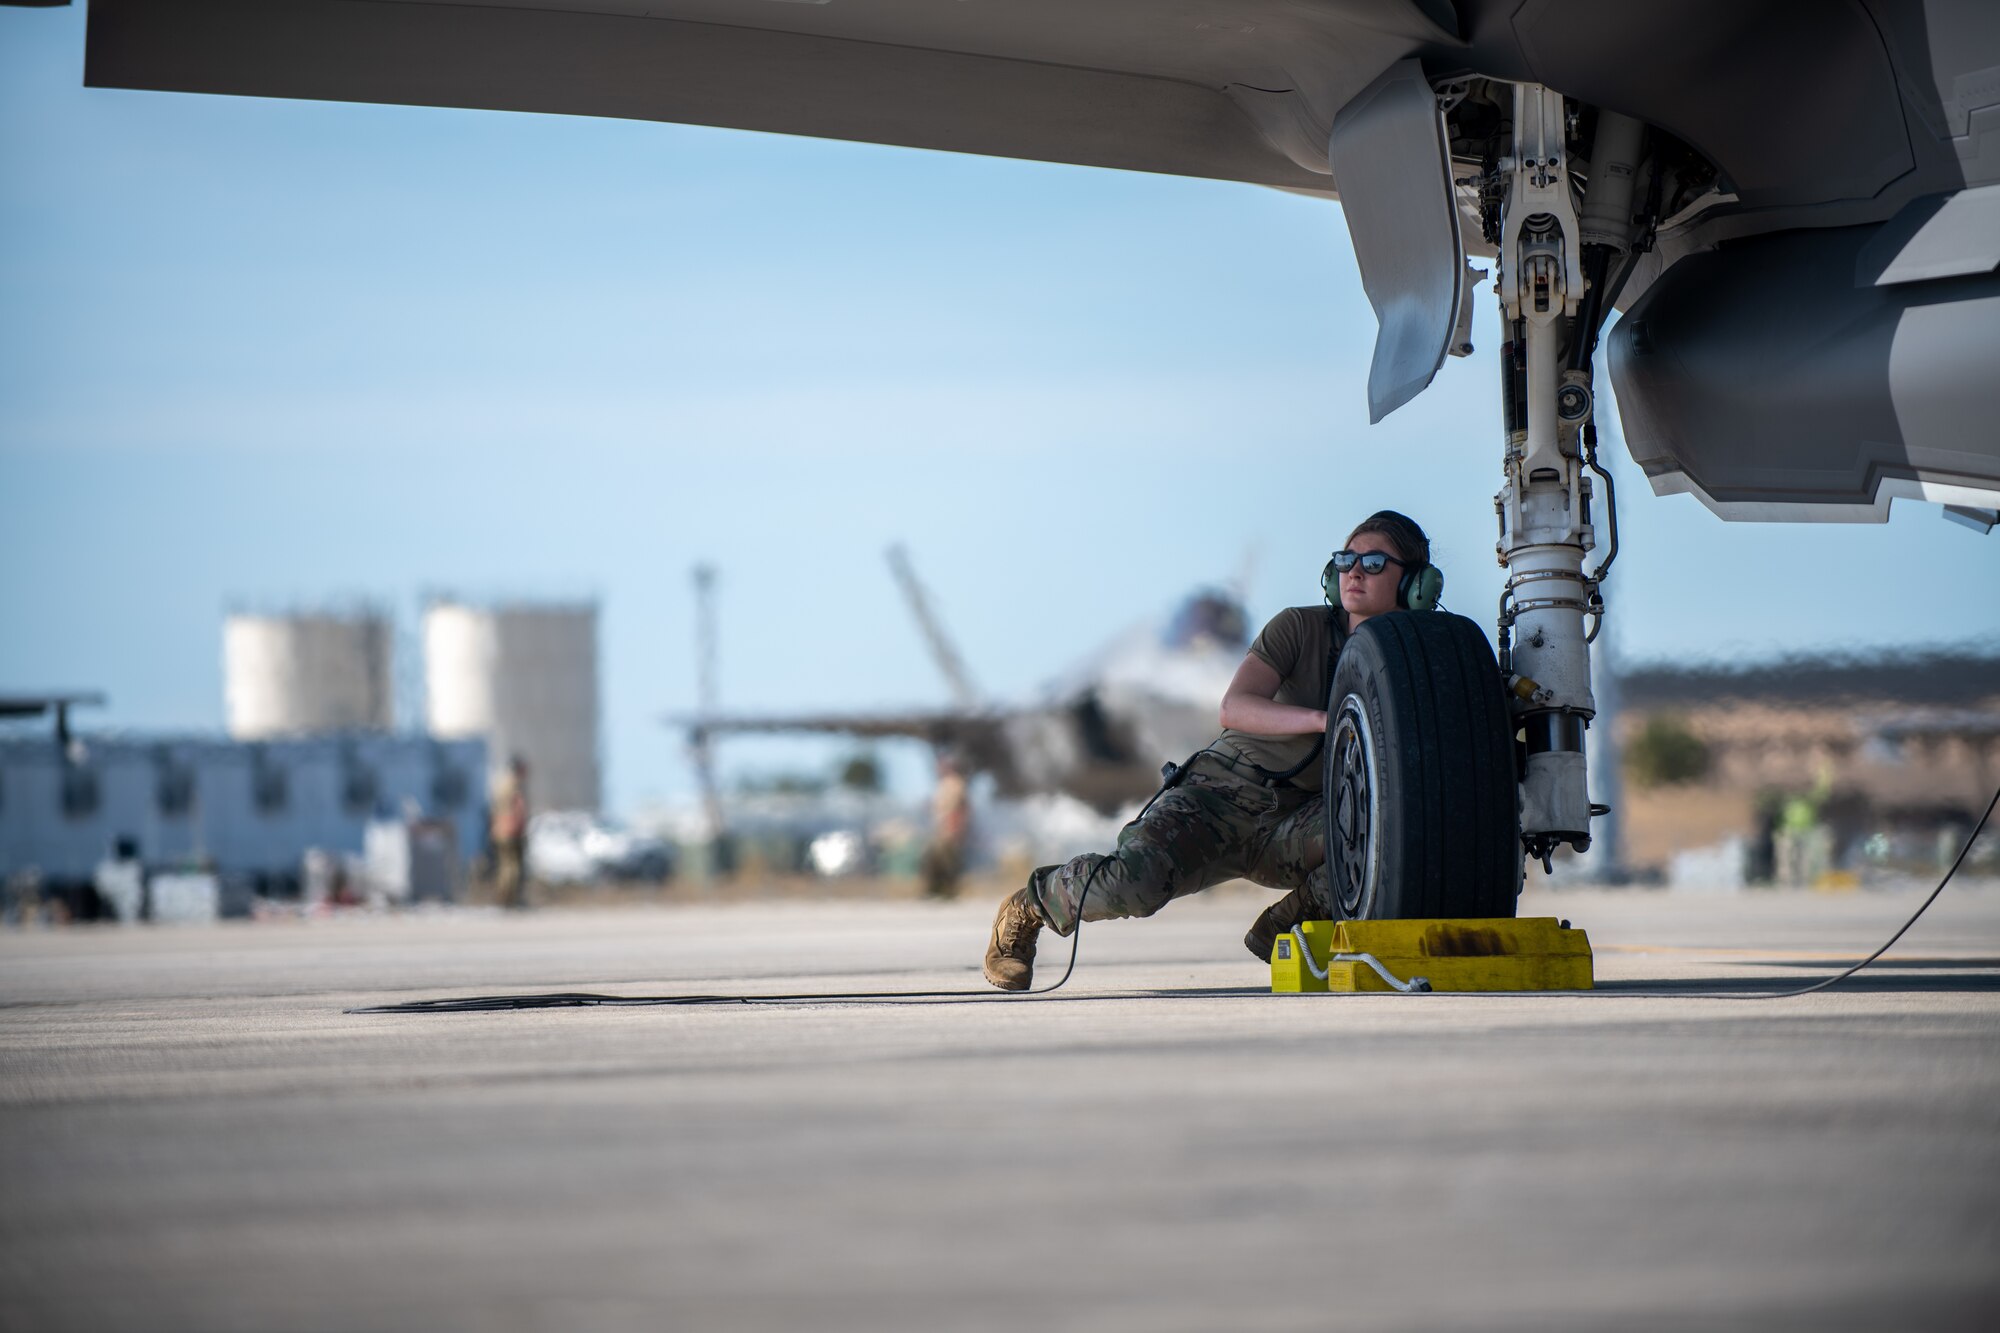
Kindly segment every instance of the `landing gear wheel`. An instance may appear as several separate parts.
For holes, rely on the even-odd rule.
[[[1330,915],[1335,919],[1514,916],[1522,866],[1516,772],[1509,710],[1494,654],[1478,624],[1465,617],[1437,611],[1391,613],[1365,621],[1341,652],[1330,691],[1323,767]]]

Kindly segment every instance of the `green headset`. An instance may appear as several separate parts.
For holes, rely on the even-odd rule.
[[[1444,584],[1442,570],[1425,561],[1417,564],[1405,564],[1397,588],[1396,600],[1399,608],[1421,611],[1435,610],[1439,605]],[[1412,520],[1396,511],[1384,510],[1370,516],[1361,527],[1386,528],[1391,539],[1398,548],[1405,550],[1425,550],[1429,544],[1420,527]],[[1331,557],[1323,570],[1321,584],[1324,599],[1329,606],[1339,607],[1338,576]]]

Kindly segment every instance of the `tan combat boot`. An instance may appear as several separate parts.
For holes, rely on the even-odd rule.
[[[1244,938],[1245,947],[1261,961],[1268,962],[1277,938],[1290,932],[1292,928],[1318,916],[1316,900],[1308,889],[1303,887],[1294,890],[1277,900],[1258,917]]]
[[[1004,899],[997,913],[983,968],[985,979],[998,988],[1011,991],[1025,991],[1031,985],[1038,933],[1044,921],[1027,889],[1023,888]]]

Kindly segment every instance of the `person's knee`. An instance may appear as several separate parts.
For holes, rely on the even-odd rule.
[[[1176,873],[1170,860],[1153,852],[1141,853],[1127,846],[1112,854],[1085,854],[1047,872],[1037,872],[1036,896],[1046,905],[1045,913],[1061,934],[1066,934],[1076,919],[1094,920],[1151,916],[1172,899]]]

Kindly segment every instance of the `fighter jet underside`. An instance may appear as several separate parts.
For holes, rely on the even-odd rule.
[[[493,0],[93,0],[85,80],[94,86],[520,110],[673,121],[1234,180],[1331,196],[1345,184],[1350,218],[1373,207],[1381,225],[1350,227],[1389,345],[1377,349],[1377,416],[1427,384],[1455,331],[1438,332],[1440,293],[1460,289],[1459,258],[1435,243],[1374,240],[1447,233],[1422,191],[1380,191],[1374,184],[1448,169],[1463,252],[1492,255],[1491,210],[1482,229],[1477,183],[1506,153],[1511,85],[1542,85],[1566,99],[1572,191],[1590,184],[1588,120],[1607,111],[1646,127],[1633,181],[1636,260],[1624,265],[1611,358],[1629,448],[1659,493],[1690,491],[1727,518],[1881,520],[1895,496],[1940,500],[1980,523],[2000,504],[2000,285],[2000,11],[1980,0],[1186,0]],[[1394,133],[1350,136],[1343,169],[1335,122],[1400,62],[1412,62],[1445,110],[1442,160]]]

